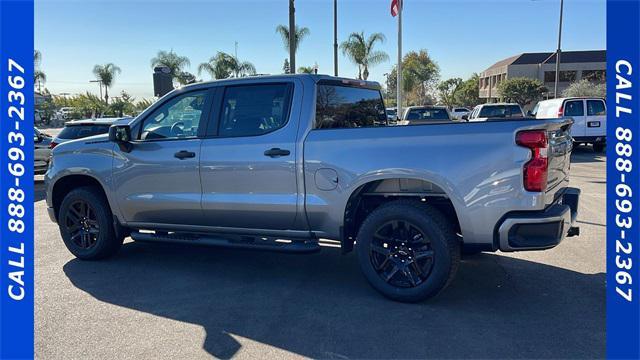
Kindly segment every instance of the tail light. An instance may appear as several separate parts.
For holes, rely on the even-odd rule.
[[[563,117],[564,110],[563,107],[564,109],[564,104],[561,104],[558,110],[557,117],[559,118]]]
[[[53,141],[49,144],[49,148],[52,149],[54,148],[59,144]]]
[[[522,131],[516,134],[516,141],[517,145],[530,149],[533,157],[524,165],[523,172],[523,179],[524,187],[527,191],[536,192],[541,192],[545,191],[547,186],[548,160],[547,154],[548,150],[548,141],[546,132],[541,130],[535,130],[531,131]]]

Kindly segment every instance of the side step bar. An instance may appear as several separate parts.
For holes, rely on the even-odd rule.
[[[176,232],[170,233],[159,231],[155,232],[148,232],[132,231],[130,236],[134,241],[149,242],[172,243],[214,246],[230,248],[253,249],[279,252],[300,253],[312,253],[320,251],[321,247],[316,239],[308,239],[286,240],[270,237],[263,237],[223,234],[210,234],[182,233]]]

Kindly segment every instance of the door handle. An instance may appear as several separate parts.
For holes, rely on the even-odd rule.
[[[288,150],[277,148],[271,148],[273,149],[266,150],[264,153],[265,156],[268,156],[274,158],[274,157],[285,156],[290,155],[290,151]]]
[[[182,150],[180,151],[175,153],[174,156],[179,159],[182,160],[188,158],[193,158],[196,156],[195,152],[185,151],[187,150]]]

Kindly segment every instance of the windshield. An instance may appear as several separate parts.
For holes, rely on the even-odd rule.
[[[420,108],[416,109],[411,109],[407,115],[407,120],[450,120],[449,115],[446,109],[438,108]]]
[[[73,126],[68,126],[63,129],[58,136],[59,138],[64,139],[77,139],[107,133],[110,125],[71,125]]]

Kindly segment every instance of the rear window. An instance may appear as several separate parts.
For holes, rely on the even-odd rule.
[[[518,105],[494,105],[490,106],[484,106],[480,112],[479,117],[495,118],[516,117],[522,117],[523,115],[521,110]]]
[[[606,115],[606,111],[605,106],[603,101],[599,100],[588,100],[587,103],[587,115],[590,116],[599,116]]]
[[[456,108],[455,107],[454,112],[469,112],[469,110],[465,108]]]
[[[584,108],[582,99],[577,101],[567,101],[564,106],[564,116],[584,116]]]
[[[450,120],[449,114],[445,109],[437,108],[426,108],[422,109],[411,109],[407,115],[406,120]]]
[[[379,126],[387,126],[387,120],[385,108],[380,92],[374,89],[361,88],[326,84],[318,85],[316,105],[316,110],[315,129],[353,128]]]
[[[62,139],[77,139],[107,133],[110,125],[74,125],[70,126],[67,126],[59,133],[58,137]]]

